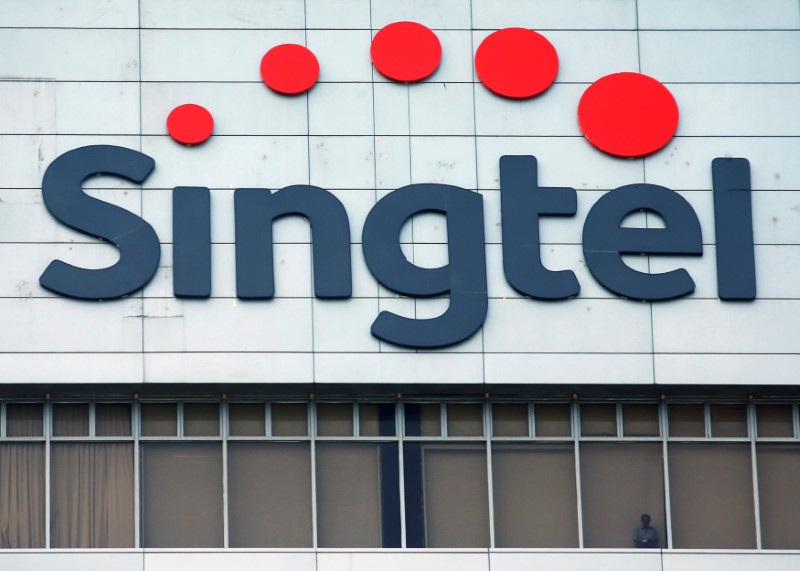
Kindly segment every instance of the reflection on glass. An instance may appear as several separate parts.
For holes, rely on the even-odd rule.
[[[659,429],[658,408],[658,404],[622,404],[623,422],[623,436],[659,436]]]
[[[229,432],[231,436],[265,436],[265,407],[264,403],[230,403],[228,408],[229,424]]]
[[[617,436],[616,415],[616,404],[597,403],[599,404],[580,404],[580,414],[581,436]]]
[[[142,436],[177,436],[177,403],[143,403],[141,406],[141,414]]]
[[[306,403],[271,403],[271,427],[273,436],[289,437],[294,436],[308,436],[308,411]]]
[[[359,432],[360,436],[395,436],[395,405],[392,403],[361,403],[359,406]]]
[[[183,408],[184,436],[219,436],[219,405],[216,403],[184,403]]]
[[[746,405],[742,404],[712,404],[710,407],[711,435],[714,437],[744,437],[748,436],[747,423],[747,416]]]
[[[407,403],[404,405],[405,417],[405,432],[407,436],[423,436],[428,437],[441,435],[441,410],[439,404],[429,403]]]
[[[317,406],[317,432],[319,436],[353,436],[354,432],[353,419],[353,405],[350,403],[319,403]]]
[[[668,419],[669,435],[672,437],[701,437],[705,436],[705,428],[704,405],[700,404],[670,404],[668,407]]]
[[[794,436],[793,419],[793,408],[791,404],[760,404],[756,406],[757,432],[758,437],[785,437],[790,438]]]

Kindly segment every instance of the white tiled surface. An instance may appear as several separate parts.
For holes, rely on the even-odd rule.
[[[794,0],[404,0],[100,0],[94,4],[76,0],[4,1],[0,9],[0,109],[0,300],[0,383],[107,382],[553,384],[796,384],[800,309],[800,135],[800,5]],[[423,319],[446,310],[447,299],[417,300],[399,297],[376,284],[366,267],[361,248],[361,228],[375,201],[404,184],[442,182],[482,193],[490,307],[483,329],[467,342],[444,350],[416,352],[373,339],[369,326],[381,310]],[[163,243],[160,267],[153,282],[129,299],[97,304],[62,299],[40,288],[37,278],[52,258],[96,268],[115,262],[115,249],[52,221],[41,202],[41,180],[46,167],[64,151],[89,144],[116,144],[148,153],[158,165],[141,189],[111,176],[86,181],[91,194],[140,214],[154,226]],[[594,202],[610,189],[645,181],[680,191],[698,213],[705,247],[703,257],[629,257],[631,267],[659,272],[684,266],[697,284],[691,298],[655,305],[621,300],[604,290],[586,270],[581,246],[583,222]],[[233,189],[241,187],[277,188],[310,183],[330,190],[345,206],[350,220],[354,298],[342,301],[313,299],[308,223],[287,217],[274,225],[276,299],[246,303],[235,299]],[[513,290],[503,278],[498,160],[504,154],[533,154],[539,159],[539,186],[572,186],[579,191],[576,217],[541,219],[542,259],[548,268],[574,270],[582,288],[578,299],[559,302],[529,301]],[[622,160],[606,156],[584,141],[576,120],[577,103],[589,84],[607,73],[640,70],[663,82],[675,96],[682,114],[677,134],[664,149],[644,159]],[[716,298],[715,237],[710,165],[713,157],[747,157],[751,164],[759,300],[752,303],[721,302]],[[475,82],[471,57],[488,33],[505,26],[530,27],[543,33],[559,51],[560,67],[556,84],[542,95],[522,102],[502,99]],[[172,297],[172,187],[207,186],[212,194],[212,300],[177,300]],[[436,31],[443,48],[441,67],[421,84],[394,84],[371,67],[369,41],[381,26],[400,20],[419,21]],[[267,89],[259,78],[259,60],[269,48],[284,41],[307,45],[321,62],[320,82],[306,95],[283,97]],[[187,101],[205,105],[215,117],[214,137],[200,147],[184,148],[166,136],[165,119],[171,109]],[[446,264],[446,223],[427,214],[406,225],[401,235],[407,253],[421,266]],[[397,564],[330,553],[319,560],[324,569]],[[181,557],[155,554],[146,566],[172,568]],[[514,570],[522,559],[497,553],[491,565]],[[485,555],[466,554],[462,568],[486,563]],[[670,553],[664,565],[692,565]]]
[[[20,550],[0,553],[0,568],[18,571],[57,571],[62,569],[140,571],[210,571],[224,568],[245,571],[254,571],[266,568],[277,571],[370,571],[376,569],[399,571],[410,569],[445,571],[526,571],[532,569],[547,571],[579,571],[589,568],[603,571],[758,571],[762,569],[789,571],[797,568],[800,558],[796,552],[771,553],[741,552],[643,551],[613,550],[560,551],[556,550],[523,551],[475,549],[467,551],[451,550],[403,551],[397,550],[367,551],[320,550],[316,553],[309,550],[286,550],[267,552],[254,550],[223,552],[212,550],[138,550],[134,551],[114,550],[92,551],[78,550],[53,550],[48,552]]]

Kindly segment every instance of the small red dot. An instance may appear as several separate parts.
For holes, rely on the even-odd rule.
[[[478,76],[487,89],[498,95],[510,98],[521,99],[532,97],[546,90],[555,80],[559,65],[558,55],[553,45],[543,36],[531,30],[522,28],[505,28],[492,33],[483,40],[476,51],[475,65]]]
[[[176,141],[182,144],[189,145],[194,145],[202,143],[210,137],[214,126],[214,121],[212,116],[208,110],[201,106],[193,104],[184,104],[173,109],[168,116],[167,121],[167,129],[170,136]]]
[[[263,56],[260,66],[261,77],[266,85],[275,92],[285,95],[295,95],[303,93],[311,89],[318,79],[320,69],[318,61],[314,54],[306,47],[295,44],[282,44],[272,48]]]
[[[370,51],[373,64],[380,73],[390,79],[400,82],[417,82],[430,76],[439,66],[441,59],[441,45],[437,36],[427,27],[419,23],[403,21],[389,24],[377,32],[372,42]]]
[[[679,114],[677,103],[668,89],[654,78],[638,73],[624,72],[609,75],[597,80],[585,91],[579,103],[578,112],[579,125],[588,141],[597,148],[611,155],[628,158],[642,157],[660,149],[668,143],[677,129]]]

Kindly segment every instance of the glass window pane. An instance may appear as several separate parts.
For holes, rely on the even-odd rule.
[[[641,525],[641,515],[647,514],[651,516],[651,525],[658,534],[658,539],[665,544],[665,520],[662,448],[661,443],[619,443],[585,442],[580,444],[582,507],[584,534],[584,546],[592,548],[634,548],[634,533]]]
[[[51,546],[57,548],[115,548],[134,547],[134,464],[132,443],[53,443],[51,449]]]
[[[623,436],[659,436],[658,404],[622,404],[623,422]]]
[[[405,430],[407,436],[414,436],[435,437],[441,435],[441,418],[440,405],[431,403],[406,403],[404,406],[405,418]]]
[[[492,405],[492,421],[493,435],[498,436],[523,437],[528,436],[528,404],[504,403],[496,403]]]
[[[316,446],[316,472],[318,527],[318,541],[320,547],[400,547],[399,476],[398,448],[396,443],[374,443],[362,442],[354,443],[318,442]]]
[[[222,468],[222,451],[220,443],[212,442],[146,442],[141,444],[142,456],[142,517],[143,547],[223,547]]]
[[[353,436],[354,432],[353,419],[353,405],[350,403],[325,403],[323,404],[317,404],[317,432],[319,436]]]
[[[580,414],[581,436],[617,436],[616,415],[616,404],[580,404]]]
[[[756,406],[757,426],[757,437],[794,437],[793,420],[793,408],[791,404],[765,404]]]
[[[273,436],[308,436],[308,411],[306,403],[271,403],[271,427]]]
[[[524,444],[494,443],[492,449],[493,492],[496,544],[498,548],[578,548],[578,529],[574,449],[573,444]]]
[[[571,427],[570,408],[570,404],[541,404],[537,403],[534,407],[534,415],[535,435],[538,437],[570,437],[572,433]]]
[[[229,403],[229,432],[231,436],[265,436],[265,403]]]
[[[143,403],[141,407],[142,436],[177,436],[177,403]]]
[[[447,548],[470,547],[489,547],[489,537],[486,450],[484,444],[470,444],[406,442],[404,446],[404,461],[407,539],[407,547],[438,547]]]
[[[483,404],[452,404],[447,404],[447,428],[448,436],[483,436]]]
[[[312,547],[310,442],[228,442],[229,547],[240,548],[273,547]]]
[[[746,404],[712,404],[710,407],[711,435],[714,437],[748,437]]]
[[[705,437],[705,429],[704,405],[700,404],[670,404],[668,407],[668,422],[669,436],[688,437]]]
[[[6,405],[6,434],[10,437],[34,437],[43,435],[43,407],[41,403],[10,403]]]
[[[395,436],[395,405],[392,403],[363,403],[359,405],[360,436]]]
[[[789,444],[757,444],[757,460],[762,542],[763,547],[767,549],[800,549],[800,486],[800,446]]]
[[[216,403],[184,403],[183,410],[184,436],[219,436],[219,405]]]
[[[671,515],[674,547],[682,549],[755,549],[755,529],[750,444],[743,443],[670,443],[669,448],[669,464]]]
[[[89,436],[89,403],[61,404],[57,403],[53,405],[53,436]]]
[[[95,434],[98,436],[131,436],[131,409],[130,404],[124,403],[95,403]]]
[[[0,483],[0,549],[25,549],[45,547],[45,443],[10,443],[0,445]]]

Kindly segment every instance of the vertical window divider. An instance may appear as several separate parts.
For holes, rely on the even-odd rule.
[[[711,439],[712,435],[711,423],[710,410],[710,405],[707,401],[704,405],[704,419],[705,435],[705,439],[707,440]]]
[[[576,500],[578,528],[578,547],[582,549],[584,546],[584,539],[582,513],[582,501],[581,484],[579,434],[580,424],[579,408],[577,400],[573,399],[570,404],[570,413],[572,428],[572,436],[574,448],[575,473],[576,491]]]
[[[622,403],[618,401],[615,405],[616,433],[617,438],[621,438],[624,434],[623,429],[623,422]]]
[[[96,437],[95,420],[95,401],[91,400],[88,404],[89,404],[89,437]]]
[[[536,438],[535,427],[535,412],[534,403],[531,401],[529,401],[527,407],[528,405],[528,432],[529,438]]]
[[[135,548],[142,548],[141,527],[141,485],[140,480],[141,476],[140,461],[140,444],[139,440],[141,431],[140,408],[140,402],[135,399],[132,403],[131,415],[133,442],[134,440],[134,543]]]
[[[317,508],[317,495],[316,472],[316,435],[317,431],[316,420],[316,400],[309,400],[308,411],[308,427],[310,442],[311,466],[311,488],[312,526],[312,548],[318,549]]]
[[[492,454],[491,440],[490,437],[491,432],[491,405],[488,400],[484,400],[482,408],[483,412],[483,423],[484,427],[483,434],[483,439],[486,449],[487,471],[487,483],[489,522],[490,548],[495,548],[495,529],[494,514],[493,491]]]
[[[755,528],[756,536],[756,549],[762,549],[762,541],[760,521],[760,502],[758,480],[757,457],[755,434],[756,434],[756,427],[755,406],[751,399],[747,404],[747,409],[748,430],[751,452],[752,485],[754,505]]]
[[[229,506],[228,481],[228,404],[227,400],[223,400],[220,404],[220,412],[219,416],[220,420],[220,434],[222,438],[222,469],[223,507],[223,548],[229,548],[229,519],[228,510]]]
[[[359,403],[355,400],[352,404],[352,411],[353,423],[354,427],[352,436],[356,438],[360,436],[360,415],[359,417],[360,408]]]
[[[666,401],[662,400],[659,404],[659,416],[660,430],[662,445],[662,460],[664,488],[665,520],[667,543],[667,549],[673,549],[673,537],[672,532],[670,492],[669,473],[668,448],[668,410]]]
[[[404,455],[404,442],[405,420],[402,401],[398,399],[395,403],[395,428],[398,441],[398,459],[399,481],[400,522],[401,528],[401,548],[407,548],[406,529],[405,498]]]
[[[800,438],[800,416],[798,413],[798,405],[793,403],[792,408],[793,417],[794,433],[794,438],[796,439]]]
[[[177,438],[184,438],[184,405],[183,401],[179,401],[176,403],[177,411]]]
[[[272,438],[272,424],[271,420],[272,416],[272,404],[270,400],[264,403],[265,409],[265,431],[264,433],[267,438]]]
[[[0,403],[0,438],[5,438],[7,434],[7,430],[6,426],[7,422],[6,403],[5,400]]]
[[[43,430],[43,434],[45,438],[45,548],[50,550],[51,534],[50,524],[51,516],[50,498],[51,494],[50,467],[50,447],[52,419],[52,404],[49,400],[44,402],[43,411],[43,419],[44,425]]]
[[[447,424],[446,403],[443,402],[439,404],[440,412],[441,437],[447,437],[448,435]]]

